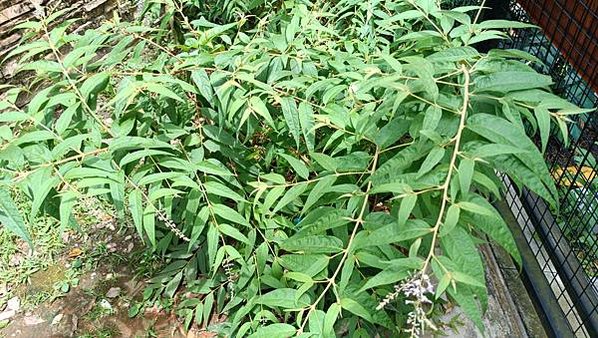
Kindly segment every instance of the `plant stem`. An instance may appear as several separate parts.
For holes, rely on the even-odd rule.
[[[465,128],[465,124],[467,116],[467,111],[469,103],[470,95],[469,91],[470,75],[469,71],[465,65],[461,66],[464,77],[463,96],[463,105],[460,114],[460,120],[458,129],[454,139],[454,148],[449,165],[447,176],[441,188],[443,192],[440,210],[435,224],[432,230],[432,238],[431,247],[426,259],[421,270],[424,274],[431,260],[434,256],[434,252],[440,228],[442,224],[442,219],[444,215],[449,197],[449,193],[451,180],[456,163],[456,161],[460,151],[459,149],[462,133]]]
[[[321,301],[328,291],[335,283],[336,278],[342,269],[344,264],[348,257],[355,237],[358,229],[364,222],[363,217],[368,206],[368,200],[371,188],[372,188],[372,181],[369,179],[364,196],[364,198],[359,215],[355,220],[355,225],[348,241],[346,248],[342,251],[343,253],[339,263],[332,276],[327,280],[329,280],[324,289],[319,295],[317,299],[309,306],[309,310],[304,319],[297,333],[297,335],[302,333],[311,313],[316,309],[317,304]],[[377,146],[374,156],[371,168],[372,175],[375,172],[380,152],[379,148]]]

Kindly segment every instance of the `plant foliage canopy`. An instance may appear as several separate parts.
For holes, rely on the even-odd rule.
[[[171,297],[181,288],[196,295],[178,306],[187,326],[208,324],[214,314],[226,314],[226,323],[217,328],[225,335],[241,337],[332,337],[346,333],[367,336],[390,334],[419,335],[424,327],[434,327],[427,311],[441,300],[453,300],[480,328],[487,303],[483,261],[477,247],[489,237],[520,261],[510,230],[489,201],[501,196],[501,172],[556,206],[556,189],[541,155],[553,125],[566,138],[566,115],[582,111],[549,92],[551,78],[537,73],[528,65],[534,58],[520,51],[494,50],[482,55],[471,44],[506,37],[502,29],[522,27],[520,23],[493,21],[477,22],[480,7],[442,8],[435,0],[237,1],[147,1],[143,23],[114,20],[83,32],[71,29],[72,20],[58,23],[61,11],[20,26],[27,32],[23,43],[9,55],[19,58],[19,70],[30,87],[3,86],[4,98],[0,105],[0,223],[27,240],[26,222],[42,212],[58,217],[63,228],[77,227],[72,211],[80,199],[93,197],[110,200],[120,219],[132,225],[151,250],[171,262],[150,283],[144,297]],[[33,201],[29,213],[19,216],[10,197],[15,188]],[[536,134],[542,146],[539,150],[526,131]]]

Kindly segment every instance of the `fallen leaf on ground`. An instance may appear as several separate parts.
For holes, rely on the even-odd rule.
[[[121,292],[121,288],[117,287],[111,287],[106,294],[106,297],[109,298],[115,298],[119,296]]]
[[[79,248],[74,248],[69,251],[68,256],[70,258],[75,258],[80,256],[84,252]]]

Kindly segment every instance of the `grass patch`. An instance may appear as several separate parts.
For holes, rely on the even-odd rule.
[[[58,221],[48,216],[37,217],[34,222],[28,224],[28,228],[33,244],[33,249],[24,241],[10,232],[4,227],[0,226],[0,307],[11,297],[14,295],[19,286],[29,281],[35,275],[53,266],[60,255],[65,249],[65,245],[60,231]],[[43,289],[33,295],[29,295],[26,298],[34,304],[41,302],[51,294],[50,290]],[[24,209],[27,207],[20,205]]]

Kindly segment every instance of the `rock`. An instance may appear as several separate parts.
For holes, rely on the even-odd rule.
[[[59,314],[53,318],[51,329],[52,337],[61,337],[66,338],[71,337],[75,337],[75,332],[77,328],[77,316],[72,315],[66,314]],[[58,322],[57,318],[61,319]]]
[[[31,316],[27,316],[23,317],[24,324],[27,326],[33,326],[41,324],[45,322],[45,320],[36,315],[29,315]]]
[[[8,300],[6,309],[9,310],[13,310],[17,312],[19,311],[20,307],[20,301],[18,297],[14,297]]]
[[[0,321],[2,321],[10,319],[15,316],[17,312],[14,310],[9,310],[11,309],[0,312]]]
[[[106,299],[102,299],[99,304],[99,306],[106,310],[112,310],[112,306]]]
[[[59,324],[64,316],[61,312],[60,314],[56,315],[53,319],[51,323],[52,326],[55,326]]]
[[[73,328],[73,332],[77,329],[78,325],[78,318],[79,320],[78,316],[74,315],[73,315],[71,319],[71,323]]]
[[[8,320],[9,319],[15,316],[18,312],[20,308],[20,301],[18,297],[14,297],[10,299],[9,299],[7,303],[6,309],[2,312],[0,314],[0,321]]]
[[[121,288],[119,287],[111,287],[106,294],[106,297],[109,298],[115,298],[119,296],[121,292]]]

